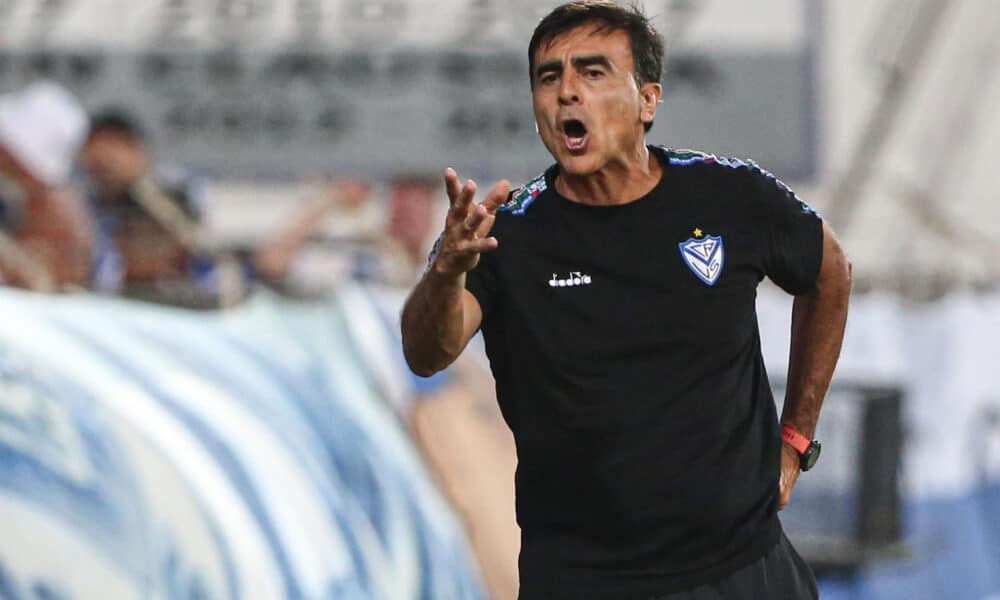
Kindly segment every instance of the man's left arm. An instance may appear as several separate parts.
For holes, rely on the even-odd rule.
[[[845,329],[851,280],[851,264],[829,226],[824,222],[822,260],[816,285],[810,290],[795,297],[792,314],[790,354],[785,400],[781,418],[781,424],[789,426],[810,439],[814,437],[818,416],[838,359]],[[780,487],[780,509],[787,504],[800,471],[799,453],[787,443],[782,443]]]

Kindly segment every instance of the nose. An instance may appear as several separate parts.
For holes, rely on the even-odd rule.
[[[567,69],[568,72],[564,72],[562,77],[560,78],[559,99],[560,104],[567,105],[578,103],[580,100],[577,84],[576,75],[571,70]]]

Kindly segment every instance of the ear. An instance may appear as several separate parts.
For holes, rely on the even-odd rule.
[[[657,107],[661,100],[662,96],[662,86],[658,83],[650,82],[642,85],[639,90],[640,98],[640,118],[643,123],[651,123],[655,118]]]

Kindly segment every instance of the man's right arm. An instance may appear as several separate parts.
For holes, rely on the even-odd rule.
[[[481,308],[475,297],[464,288],[465,273],[457,277],[438,274],[432,268],[425,274],[408,299],[402,314],[403,348],[408,365],[415,374],[426,377],[446,368],[455,360],[478,329],[482,318]]]
[[[455,170],[448,169],[444,175],[450,206],[437,252],[431,265],[405,303],[402,315],[402,332],[404,356],[411,370],[418,375],[426,377],[444,369],[455,360],[478,329],[482,319],[482,310],[476,298],[464,288],[466,273],[478,264],[480,253],[495,250],[498,244],[495,238],[487,237],[495,218],[496,209],[506,200],[509,189],[509,182],[500,181],[480,204],[473,202],[476,186],[471,180],[460,186]]]

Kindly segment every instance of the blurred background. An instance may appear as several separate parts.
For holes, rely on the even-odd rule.
[[[99,598],[317,598],[515,598],[518,533],[513,516],[513,445],[496,405],[480,340],[446,373],[424,380],[410,375],[401,359],[398,310],[420,273],[447,206],[440,177],[447,165],[487,186],[501,178],[526,182],[551,162],[534,131],[525,53],[531,31],[556,2],[518,0],[0,0],[0,465],[0,600]],[[838,599],[998,599],[1000,592],[1000,204],[991,166],[1000,152],[1000,2],[993,0],[648,0],[643,4],[668,41],[664,100],[649,138],[654,143],[752,159],[785,180],[833,225],[854,262],[855,290],[841,364],[820,422],[824,459],[800,483],[782,522],[820,578],[822,597]],[[787,362],[790,301],[765,282],[758,301],[765,356],[779,399]]]

